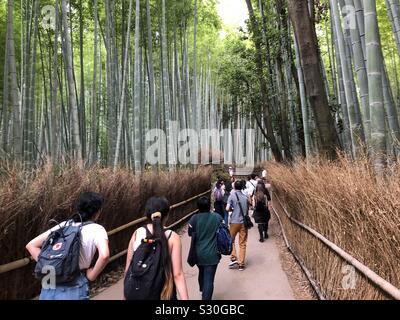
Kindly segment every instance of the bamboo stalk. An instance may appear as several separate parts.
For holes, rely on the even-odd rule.
[[[207,191],[202,193],[186,200],[179,203],[175,204],[170,207],[170,210],[174,209],[183,205],[193,200],[205,195],[211,191],[209,190]]]
[[[110,258],[108,262],[108,264],[114,261],[123,256],[127,253],[128,250],[126,249],[121,252],[111,257]]]
[[[29,263],[34,260],[30,257],[31,258],[25,258],[18,260],[2,265],[0,265],[0,274],[8,272],[14,270],[19,269],[29,264]]]
[[[199,211],[197,210],[195,210],[191,212],[179,220],[168,226],[165,228],[169,229],[179,224],[183,221],[187,219],[187,218],[191,216],[197,212]]]
[[[142,218],[137,219],[119,227],[112,230],[106,233],[110,236],[126,229],[130,227],[138,224],[142,222],[146,221],[147,218],[146,217],[142,217]]]

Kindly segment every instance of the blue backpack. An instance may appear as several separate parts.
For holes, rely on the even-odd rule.
[[[230,232],[228,228],[223,221],[219,224],[216,234],[217,234],[217,248],[220,254],[225,255],[230,255],[232,251],[232,238],[230,234]]]
[[[52,231],[42,246],[35,268],[35,274],[38,279],[41,279],[48,274],[49,268],[53,268],[55,272],[57,284],[68,283],[75,279],[80,273],[79,261],[81,242],[81,230],[83,226],[94,222],[88,221],[77,226],[73,225],[73,220],[68,220],[56,230]]]

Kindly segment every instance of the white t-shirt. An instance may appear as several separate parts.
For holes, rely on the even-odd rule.
[[[142,240],[146,238],[147,233],[145,228],[143,227],[141,227],[136,230],[136,234],[135,239],[133,246],[133,251],[135,252],[142,242]],[[172,234],[172,231],[168,230],[166,230],[165,233],[166,236],[168,240],[169,240]],[[149,231],[151,231],[150,229]]]
[[[247,181],[246,185],[246,189],[245,193],[249,196],[252,196],[254,191],[255,191],[256,187],[258,182],[255,180],[250,180],[248,181]]]
[[[108,236],[106,231],[104,227],[100,225],[95,223],[91,223],[83,226],[81,230],[81,243],[79,265],[81,270],[88,269],[90,266],[97,249],[97,247],[102,240],[108,240]],[[65,221],[49,230],[54,231],[58,229],[65,224]],[[73,226],[78,226],[82,223],[75,223],[74,221]]]

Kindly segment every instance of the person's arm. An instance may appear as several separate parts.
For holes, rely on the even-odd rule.
[[[172,250],[171,257],[173,274],[175,286],[181,300],[189,300],[187,286],[182,267],[182,250],[181,241],[179,235],[173,232],[170,240],[172,244]]]
[[[136,232],[134,232],[129,243],[127,251],[127,256],[125,270],[125,276],[127,272],[131,263],[133,256],[133,249],[134,243],[136,239]]]
[[[38,261],[38,257],[40,253],[43,243],[47,238],[50,234],[51,230],[49,230],[41,234],[29,242],[26,246],[27,251],[29,252],[32,257],[36,262]]]
[[[252,206],[252,196],[250,194],[246,194],[247,202],[248,206]]]
[[[87,279],[90,281],[95,281],[96,279],[100,274],[108,263],[110,254],[109,251],[109,240],[104,238],[98,241],[97,241],[96,245],[98,252],[98,258],[96,262],[94,267],[92,268],[87,269],[86,274]]]
[[[270,200],[268,200],[268,208],[269,210],[273,210],[272,201]]]
[[[231,211],[232,207],[233,209],[232,200],[232,194],[233,194],[232,192],[228,199],[228,204],[227,202],[226,210],[227,212]]]
[[[266,196],[267,198],[268,207],[271,211],[272,209],[272,200],[269,190],[267,190]]]

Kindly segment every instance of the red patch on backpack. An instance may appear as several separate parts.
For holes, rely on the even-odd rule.
[[[57,243],[51,248],[55,251],[57,251],[61,249],[63,244],[60,242],[61,243]]]

